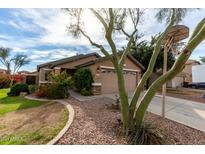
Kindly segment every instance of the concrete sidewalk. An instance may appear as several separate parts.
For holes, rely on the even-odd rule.
[[[200,103],[192,101],[167,96],[166,98],[165,113],[166,118],[170,119],[174,121],[178,122],[191,127],[202,131],[205,132],[205,104]],[[162,97],[161,95],[156,95],[153,99],[148,108],[148,111],[158,115],[161,115]],[[95,96],[83,96],[75,92],[71,91],[70,94],[74,97],[80,101],[93,100],[100,98],[109,97],[107,98],[115,99],[115,94],[110,94]],[[132,96],[132,93],[129,93],[129,96]]]

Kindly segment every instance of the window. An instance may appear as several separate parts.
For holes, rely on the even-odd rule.
[[[50,81],[49,76],[51,72],[51,70],[45,70],[45,81],[49,81],[49,79]]]

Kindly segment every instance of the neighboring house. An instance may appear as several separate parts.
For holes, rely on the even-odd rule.
[[[36,72],[23,71],[19,71],[17,74],[22,76],[23,80],[22,78],[22,83],[25,83],[31,85],[32,84],[36,84],[37,82],[37,72],[35,71]]]
[[[38,84],[49,83],[48,76],[50,72],[59,73],[65,70],[71,75],[75,74],[76,69],[84,67],[89,68],[92,74],[94,81],[92,85],[92,91],[94,95],[99,94],[113,93],[117,93],[118,91],[116,72],[111,62],[108,58],[104,57],[102,57],[96,53],[89,53],[91,54],[82,55],[78,55],[71,57],[43,64],[37,66],[38,78]],[[135,89],[138,82],[141,77],[141,73],[144,68],[141,64],[130,55],[129,54],[126,60],[125,59],[124,70],[124,74],[126,90],[128,91],[132,91]]]
[[[7,71],[5,69],[1,69],[0,67],[0,74],[7,74]]]
[[[182,71],[181,73],[180,73],[170,81],[167,83],[167,87],[173,87],[173,88],[185,86],[188,84],[192,83],[193,82],[192,79],[192,67],[198,65],[200,65],[200,62],[195,60],[188,60],[185,65],[185,67]]]

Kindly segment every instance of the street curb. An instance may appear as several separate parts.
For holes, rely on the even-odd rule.
[[[69,128],[71,125],[74,119],[74,111],[73,107],[69,104],[68,103],[68,102],[61,100],[57,100],[41,99],[28,96],[24,97],[31,100],[44,101],[51,101],[60,103],[64,105],[64,107],[65,105],[69,113],[68,116],[68,120],[66,124],[63,129],[59,132],[57,136],[55,137],[45,145],[53,145],[59,141]]]

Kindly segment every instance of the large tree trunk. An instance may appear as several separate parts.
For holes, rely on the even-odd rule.
[[[129,111],[129,107],[128,96],[126,91],[124,78],[123,73],[123,67],[120,65],[115,65],[116,71],[118,82],[118,87],[120,99],[120,105],[121,115],[123,126],[123,130],[125,134],[127,134],[129,125],[129,117],[128,119]]]

